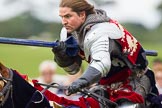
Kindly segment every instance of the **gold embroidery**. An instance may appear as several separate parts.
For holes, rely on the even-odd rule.
[[[126,36],[127,38],[126,37],[128,45],[128,50],[127,50],[130,54],[132,57],[135,51],[136,53],[137,47],[137,41],[134,37]]]

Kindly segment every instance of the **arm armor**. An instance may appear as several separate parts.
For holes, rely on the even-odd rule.
[[[70,57],[67,55],[66,54],[66,53],[62,54],[55,54],[55,59],[54,57],[55,62],[67,72],[70,74],[74,74],[78,72],[80,69],[81,63],[82,65],[82,60],[80,56],[78,55],[74,57]]]

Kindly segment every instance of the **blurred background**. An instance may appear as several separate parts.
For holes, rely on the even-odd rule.
[[[59,0],[0,0],[0,37],[9,37],[16,38],[31,39],[49,41],[53,41],[59,38],[59,34],[62,27],[61,24],[61,19],[59,18],[58,11]],[[158,58],[162,58],[162,4],[162,0],[89,0],[96,8],[100,8],[106,11],[108,15],[112,18],[117,20],[135,36],[141,43],[145,49],[154,50],[158,50],[158,57],[148,57],[150,67],[152,67],[152,63],[153,59]],[[4,45],[0,44],[0,62],[4,63],[7,66],[16,69],[22,73],[27,74],[31,77],[37,77],[39,73],[38,71],[38,67],[41,62],[45,60],[53,60],[53,55],[50,48],[26,47],[22,46]],[[62,69],[58,68],[58,72],[61,74],[66,74]],[[86,63],[84,63],[84,68],[86,67]]]

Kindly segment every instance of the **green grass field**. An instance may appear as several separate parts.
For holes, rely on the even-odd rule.
[[[24,74],[28,74],[31,77],[37,77],[39,74],[38,69],[39,63],[45,60],[53,60],[53,53],[52,53],[50,48],[46,48],[32,47],[20,46],[10,45],[6,45],[0,44],[0,62],[1,62],[6,65],[6,66],[17,70]],[[159,55],[157,56],[160,58],[162,58],[162,49],[160,48],[162,45],[162,44],[150,43],[148,44],[143,44],[144,48],[146,49],[153,50],[157,50]],[[157,57],[148,57],[150,63],[150,67],[151,65],[152,60],[156,58]],[[62,74],[66,73],[60,68],[58,68],[58,72],[61,74]],[[86,65],[85,62],[84,65]]]
[[[24,74],[28,74],[30,77],[34,77],[38,76],[38,69],[39,63],[45,60],[53,60],[53,56],[52,52],[50,48],[31,47],[23,46],[8,45],[4,45],[0,44],[0,62],[1,62],[7,66],[9,67],[17,70]],[[63,73],[63,69],[62,71],[60,68],[58,69],[59,73]]]
[[[152,50],[156,50],[158,52],[158,56],[148,56],[147,58],[149,61],[149,66],[151,67],[152,66],[152,62],[155,58],[159,58],[162,59],[162,50],[161,46],[162,48],[162,43],[144,43],[146,44],[142,44],[144,48],[145,49]]]

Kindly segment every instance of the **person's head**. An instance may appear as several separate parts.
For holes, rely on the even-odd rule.
[[[156,80],[158,87],[162,88],[162,70],[160,70],[156,72],[155,75]]]
[[[93,14],[95,13],[94,8],[95,7],[90,4],[85,0],[61,0],[59,7],[59,15],[62,19],[62,23],[65,28],[66,28],[68,33],[70,33],[79,29],[80,26],[85,22],[86,18],[89,14]]]
[[[156,81],[158,86],[162,88],[162,60],[158,58],[154,59],[153,63],[152,68],[155,74]]]
[[[162,70],[162,60],[158,58],[156,59],[154,59],[152,66],[153,71],[155,71],[155,72],[159,70]]]
[[[55,62],[48,60],[46,61],[44,61],[40,64],[39,69],[40,75],[43,81],[43,82],[47,83],[51,83],[53,80],[53,76],[56,72],[57,66]]]

